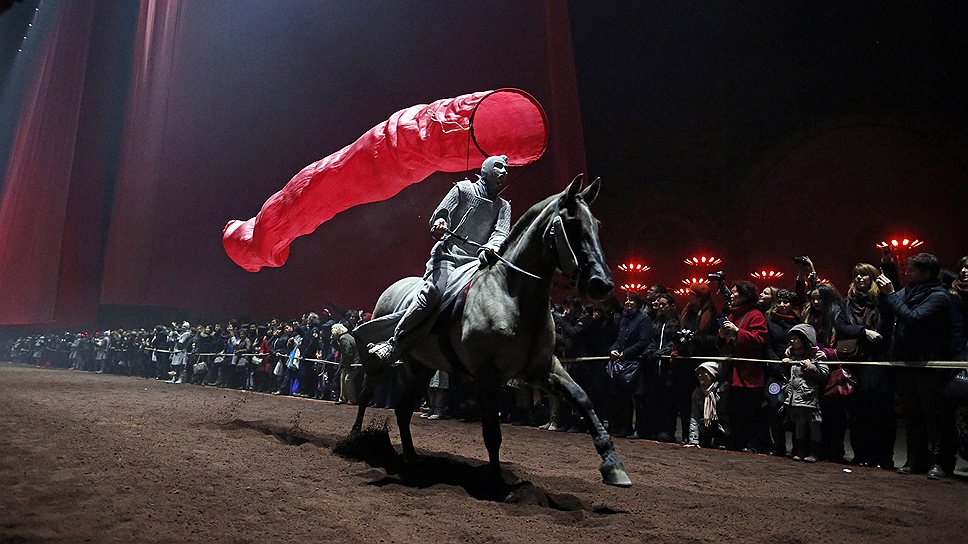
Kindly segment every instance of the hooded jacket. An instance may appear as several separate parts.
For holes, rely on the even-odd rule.
[[[810,324],[798,324],[791,329],[790,334],[799,333],[806,339],[808,355],[796,355],[786,351],[787,357],[794,361],[790,369],[790,376],[785,388],[786,398],[785,403],[792,407],[796,407],[816,409],[820,409],[820,399],[830,374],[829,366],[822,362],[819,355],[822,351],[817,345],[816,332]],[[807,370],[802,364],[808,360],[814,364]]]

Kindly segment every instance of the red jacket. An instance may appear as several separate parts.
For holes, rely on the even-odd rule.
[[[767,322],[762,312],[751,304],[731,309],[729,320],[739,328],[735,338],[731,337],[724,340],[725,347],[731,348],[733,357],[759,359],[765,358],[764,353],[765,345],[769,335]],[[765,363],[755,363],[735,361],[730,381],[730,386],[748,388],[759,388],[765,386]]]

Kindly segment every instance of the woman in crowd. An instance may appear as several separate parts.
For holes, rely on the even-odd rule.
[[[854,453],[853,463],[863,466],[876,466],[889,469],[894,469],[893,456],[896,433],[896,420],[894,406],[895,389],[893,368],[887,366],[857,365],[849,367],[857,383],[855,391],[847,400],[849,411],[850,442]],[[892,311],[882,298],[874,280],[881,274],[872,264],[858,263],[852,270],[853,279],[835,322],[838,351],[838,358],[844,361],[878,361],[887,360],[894,323]],[[843,435],[838,435],[835,440],[843,440]]]
[[[662,442],[674,442],[677,421],[680,411],[676,405],[674,395],[673,375],[670,360],[661,358],[672,354],[679,329],[679,319],[678,310],[674,296],[669,293],[659,293],[654,296],[651,304],[654,316],[651,329],[651,341],[643,357],[636,403],[638,410],[636,418],[636,432],[640,438],[653,438]],[[689,404],[682,410],[683,420],[683,439],[688,432],[689,418]]]
[[[789,344],[789,334],[793,327],[802,323],[794,308],[795,294],[785,289],[778,289],[773,297],[773,303],[766,315],[769,337],[766,348],[766,358],[779,361],[785,357],[785,352]],[[782,391],[789,369],[781,363],[771,364],[767,365],[767,412],[766,416],[769,425],[771,446],[770,454],[780,456],[786,455],[786,427],[788,415]]]
[[[754,453],[762,448],[767,426],[763,416],[762,404],[764,400],[763,391],[765,384],[765,367],[763,363],[740,361],[734,361],[732,371],[724,377],[730,385],[729,404],[730,448]],[[756,307],[758,297],[756,287],[750,282],[741,281],[734,284],[730,291],[730,314],[719,330],[717,342],[722,354],[739,358],[760,359],[764,357],[768,331],[765,317]]]
[[[834,348],[836,336],[835,331],[835,323],[842,306],[842,300],[834,285],[827,283],[821,283],[808,293],[807,303],[803,310],[803,320],[816,330],[818,347]],[[821,408],[824,414],[823,423],[824,444],[822,456],[826,460],[844,462],[845,453],[844,444],[848,421],[848,406],[846,397],[821,396]]]

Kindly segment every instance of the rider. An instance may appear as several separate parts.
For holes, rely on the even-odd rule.
[[[371,346],[368,352],[383,362],[397,361],[402,351],[401,342],[409,342],[408,335],[433,313],[440,302],[451,272],[470,261],[479,260],[482,266],[492,263],[509,232],[511,211],[509,201],[499,197],[507,176],[508,158],[502,155],[489,157],[483,161],[479,178],[474,182],[465,179],[457,182],[437,207],[430,220],[431,232],[435,234],[451,232],[457,236],[445,234],[433,247],[423,278],[424,282],[420,291],[396,326],[393,336],[387,340]]]

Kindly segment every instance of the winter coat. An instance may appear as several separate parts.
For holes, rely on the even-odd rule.
[[[650,318],[640,311],[636,311],[630,316],[623,314],[619,322],[619,330],[617,339],[610,349],[622,353],[622,360],[633,360],[638,358],[650,344],[652,327]]]
[[[829,366],[819,359],[820,348],[810,347],[811,357],[805,357],[791,356],[794,362],[790,369],[790,376],[785,388],[786,397],[785,404],[794,407],[820,409],[820,398],[827,383],[830,372]],[[808,371],[800,363],[804,360],[809,360],[813,362],[813,366]]]
[[[947,360],[951,355],[951,301],[949,295],[940,282],[932,281],[919,284],[909,285],[899,291],[886,295],[886,300],[895,313],[896,321],[894,333],[893,359],[901,361]]]
[[[763,313],[752,304],[749,304],[733,308],[728,319],[739,328],[735,337],[719,338],[717,343],[722,351],[738,358],[745,358],[758,359],[765,357],[765,346],[768,336],[768,328]],[[732,373],[729,382],[732,387],[753,388],[762,388],[765,384],[765,364],[740,361],[734,361]]]

